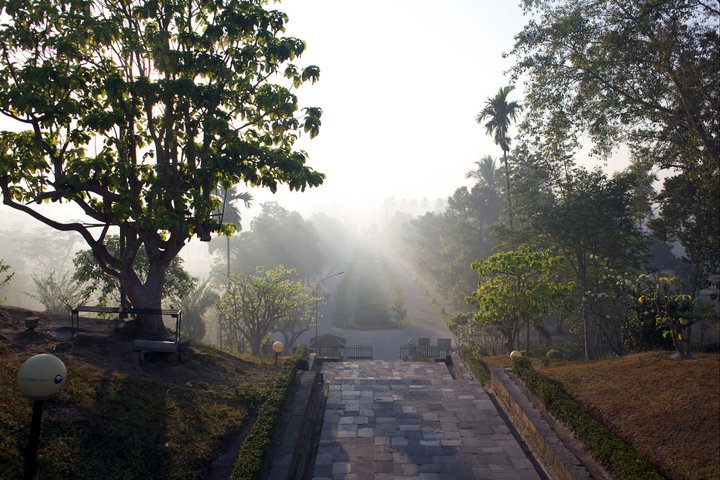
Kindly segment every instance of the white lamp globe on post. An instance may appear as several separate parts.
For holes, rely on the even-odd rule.
[[[49,399],[56,395],[65,382],[67,370],[63,362],[52,354],[39,354],[30,358],[23,363],[18,370],[17,377],[18,386],[22,393],[30,398],[33,402],[33,413],[29,440],[25,458],[24,473],[23,480],[30,480],[34,478],[37,467],[37,454],[39,443],[40,428],[44,401]]]
[[[279,341],[275,341],[272,345],[272,350],[274,351],[275,355],[275,365],[277,365],[277,359],[279,354],[283,352],[284,348],[284,346],[283,342]]]

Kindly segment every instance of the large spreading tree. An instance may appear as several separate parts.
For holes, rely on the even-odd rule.
[[[118,279],[134,308],[160,308],[166,269],[192,236],[208,241],[213,233],[231,233],[233,226],[214,215],[221,200],[212,193],[239,183],[275,188],[281,183],[296,191],[321,184],[324,177],[306,165],[306,154],[293,146],[303,130],[312,137],[318,133],[321,111],[317,108],[300,109],[293,89],[319,78],[319,68],[294,65],[306,46],[300,39],[283,36],[286,14],[265,8],[263,0],[181,0],[170,2],[151,0],[0,0],[0,112],[15,123],[11,130],[0,132],[0,189],[4,204],[27,214],[58,230],[78,232],[88,244],[102,270]],[[85,213],[87,221],[64,221],[33,205],[49,201],[74,203]],[[159,317],[147,316],[139,321],[142,336],[164,336],[165,330]],[[108,232],[121,231],[122,255],[116,255],[107,247]],[[139,250],[144,249],[149,263],[147,275],[140,276],[134,267]]]
[[[720,196],[717,191],[720,180],[720,74],[720,7],[717,0],[659,0],[625,1],[595,0],[522,0],[523,7],[532,19],[518,35],[512,53],[517,59],[513,75],[526,81],[527,131],[550,138],[560,125],[563,139],[590,136],[596,154],[607,155],[619,144],[628,145],[636,161],[651,162],[670,173],[659,196],[661,217],[649,224],[660,238],[668,240],[680,239],[695,267],[698,286],[720,286]]]

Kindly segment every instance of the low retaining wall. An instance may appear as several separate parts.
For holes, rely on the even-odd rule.
[[[317,447],[324,412],[325,396],[322,381],[322,374],[314,371],[300,371],[297,375],[291,401],[283,415],[283,427],[280,433],[280,443],[274,453],[269,471],[261,477],[265,480],[303,480],[310,477]]]
[[[526,394],[511,377],[512,373],[500,368],[491,369],[491,375],[489,388],[524,441],[537,461],[551,480],[589,480],[593,478],[587,469],[574,454],[567,449],[551,427]]]

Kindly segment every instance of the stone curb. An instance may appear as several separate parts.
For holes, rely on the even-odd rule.
[[[491,376],[489,389],[496,397],[500,405],[531,452],[551,480],[589,480],[594,478],[581,461],[567,448],[541,413],[533,404],[524,390],[520,388],[505,369],[497,368],[491,370]]]

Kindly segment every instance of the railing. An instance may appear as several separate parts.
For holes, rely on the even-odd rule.
[[[440,358],[444,359],[450,352],[450,350],[445,348],[434,346],[425,345],[421,346],[404,346],[400,347],[400,358],[407,358],[413,360],[419,360]]]
[[[373,359],[373,346],[363,346],[359,345],[357,346],[346,346],[344,354],[346,359]]]
[[[175,328],[174,332],[175,338],[175,343],[179,342],[181,328],[182,314],[181,310],[167,309],[153,309],[133,308],[133,307],[122,309],[115,307],[91,306],[82,305],[74,307],[71,311],[71,328],[76,334],[80,328],[80,312],[88,313],[113,314],[116,330],[124,317],[131,315],[135,316],[140,315],[160,315],[164,317],[169,317],[175,320]]]
[[[364,345],[350,345],[343,347],[327,347],[319,346],[316,352],[318,357],[336,357],[342,359],[373,359],[373,347]]]

